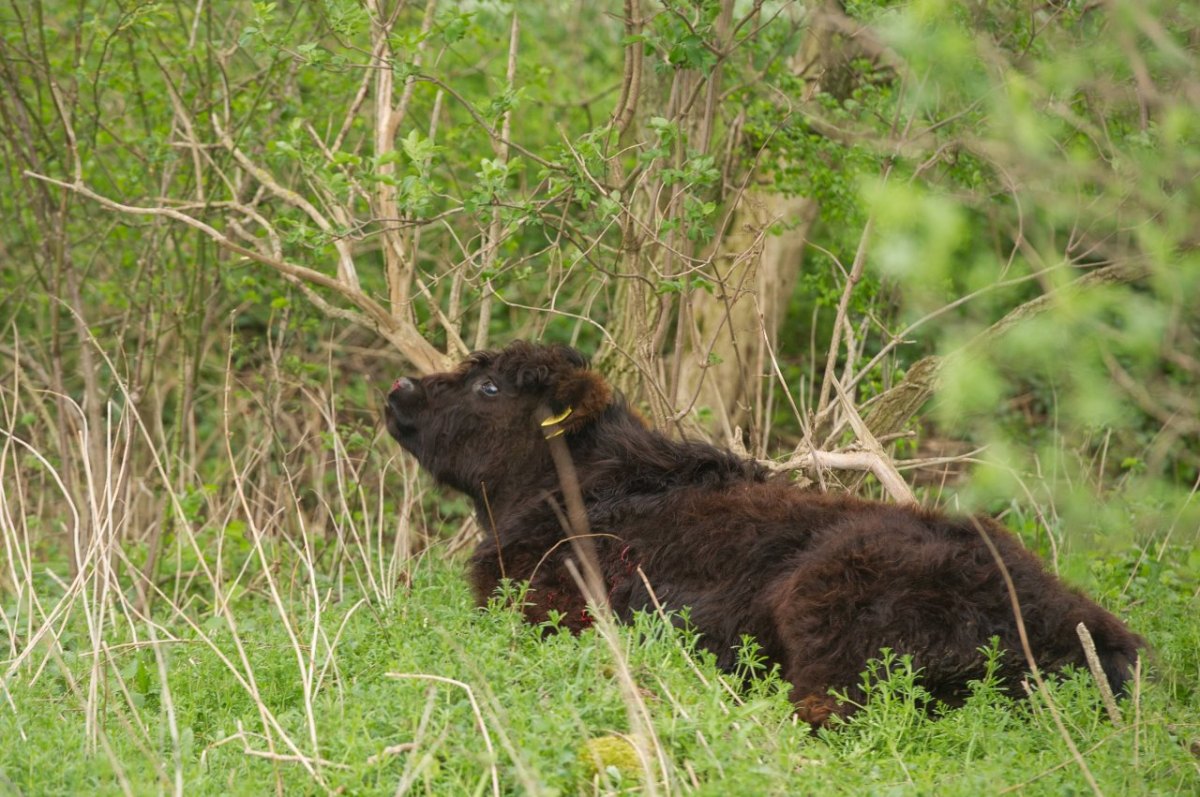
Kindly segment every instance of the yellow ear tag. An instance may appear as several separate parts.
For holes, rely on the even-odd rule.
[[[541,422],[541,427],[549,427],[560,423],[568,418],[573,412],[573,408],[568,406],[560,415],[547,418]],[[561,430],[557,433],[562,434]]]
[[[565,429],[560,427],[551,433],[544,436],[547,441],[548,440],[555,438],[564,434]]]

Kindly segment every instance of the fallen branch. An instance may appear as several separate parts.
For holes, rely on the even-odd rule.
[[[875,456],[874,464],[871,470],[898,503],[917,503],[915,497],[876,437],[865,423],[854,404],[837,379],[833,376],[831,383],[841,403],[847,418],[860,444],[866,448],[866,452]]]
[[[915,504],[916,501],[906,482],[900,477],[896,467],[891,461],[881,454],[869,451],[834,452],[816,451],[809,451],[795,455],[781,463],[768,460],[759,460],[773,471],[806,470],[844,470],[868,472],[875,476],[884,488],[898,504]]]

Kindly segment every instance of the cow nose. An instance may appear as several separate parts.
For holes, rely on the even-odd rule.
[[[390,392],[410,392],[415,389],[415,385],[413,381],[406,377],[399,377],[392,385]]]

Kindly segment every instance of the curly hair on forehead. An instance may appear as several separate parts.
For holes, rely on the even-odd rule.
[[[468,377],[472,374],[492,373],[523,391],[549,390],[545,397],[556,412],[570,408],[572,415],[565,423],[565,428],[572,428],[605,409],[613,401],[613,391],[599,375],[589,369],[589,360],[574,348],[560,344],[541,345],[518,340],[504,349],[478,351],[469,355],[459,367],[459,373]]]
[[[553,376],[578,369],[586,369],[589,364],[587,358],[573,348],[561,344],[539,345],[519,340],[504,349],[476,351],[469,355],[460,367],[470,370],[493,370],[521,387],[543,384]]]

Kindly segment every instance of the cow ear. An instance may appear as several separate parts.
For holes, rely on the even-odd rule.
[[[570,433],[578,430],[595,420],[612,402],[612,390],[602,377],[593,371],[580,369],[572,372],[560,378],[555,386],[553,400],[555,416],[554,421],[563,431]]]

